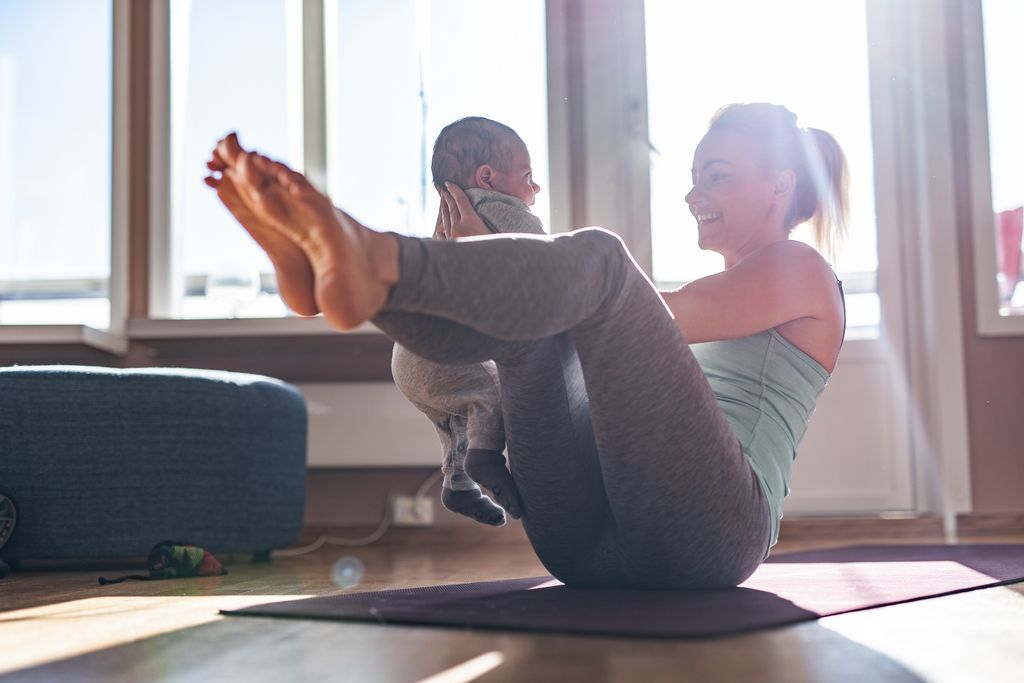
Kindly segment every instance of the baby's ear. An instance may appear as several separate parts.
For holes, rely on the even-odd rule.
[[[474,175],[474,180],[477,188],[493,190],[494,170],[491,166],[485,164],[478,167]]]

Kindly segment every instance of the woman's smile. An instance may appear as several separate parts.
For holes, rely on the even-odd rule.
[[[697,221],[700,226],[717,221],[722,218],[722,212],[718,211],[714,212],[698,213],[694,215]]]

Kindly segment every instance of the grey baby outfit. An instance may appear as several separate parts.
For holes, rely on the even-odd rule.
[[[397,343],[393,349],[392,372],[394,380],[401,393],[427,417],[435,427],[441,442],[443,487],[455,491],[479,490],[478,484],[464,471],[468,449],[483,449],[501,452],[505,447],[505,436],[502,418],[498,375],[495,363],[491,360],[464,365],[442,364],[422,358]],[[465,192],[492,233],[514,233],[545,234],[542,222],[532,213],[524,202],[512,196],[489,190],[470,188]]]

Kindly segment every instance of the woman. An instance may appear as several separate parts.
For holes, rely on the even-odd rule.
[[[347,330],[369,320],[414,353],[440,362],[463,363],[494,359],[498,365],[511,473],[522,504],[524,528],[540,560],[559,580],[575,586],[679,589],[735,586],[750,576],[774,545],[794,452],[839,352],[845,324],[841,291],[829,264],[812,248],[787,238],[796,225],[811,220],[821,243],[829,244],[845,221],[846,159],[830,134],[797,128],[795,115],[780,106],[733,105],[718,112],[694,156],[693,186],[685,199],[698,224],[698,245],[724,255],[726,270],[672,292],[658,293],[614,234],[595,227],[554,236],[497,235],[448,241],[417,239],[372,231],[337,209],[298,173],[240,147],[231,135],[218,145],[207,181],[272,258],[286,303],[301,314],[321,311],[333,325]],[[442,205],[443,234],[455,236],[477,232],[481,223],[460,189],[451,185]]]

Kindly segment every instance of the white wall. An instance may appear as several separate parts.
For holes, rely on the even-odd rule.
[[[308,465],[313,467],[440,466],[441,451],[436,432],[427,419],[406,400],[391,382],[334,384],[322,383],[296,385],[306,398],[309,412]]]

